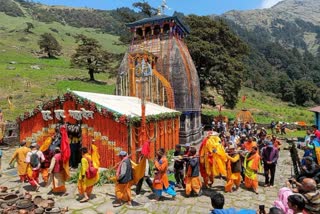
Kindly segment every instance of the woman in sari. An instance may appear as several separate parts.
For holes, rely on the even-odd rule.
[[[65,171],[63,167],[63,163],[61,155],[61,152],[59,147],[56,147],[54,153],[55,153],[51,161],[49,169],[49,175],[50,181],[52,178],[52,186],[53,184],[52,192],[55,193],[66,193],[66,189],[65,185],[66,179],[66,175]]]

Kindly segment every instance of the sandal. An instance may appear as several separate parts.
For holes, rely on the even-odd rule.
[[[115,203],[114,202],[113,207],[119,207],[123,204],[121,203]]]
[[[85,199],[83,199],[78,202],[83,203],[84,203],[89,201],[89,197],[88,199],[83,198]]]

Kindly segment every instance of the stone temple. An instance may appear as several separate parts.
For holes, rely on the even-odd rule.
[[[200,113],[201,101],[199,79],[196,69],[187,47],[183,40],[189,33],[188,28],[175,16],[169,16],[160,14],[149,18],[145,18],[132,23],[126,24],[132,33],[132,42],[120,66],[117,80],[116,95],[144,97],[147,101],[183,112],[180,117],[180,133],[179,131],[180,144],[193,143],[198,143],[201,139],[201,117]],[[142,66],[146,71],[142,81],[140,75]]]

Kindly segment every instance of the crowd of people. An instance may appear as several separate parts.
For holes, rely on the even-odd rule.
[[[18,149],[14,153],[9,163],[10,168],[14,167],[14,163],[17,163],[17,169],[20,180],[22,183],[29,182],[35,191],[39,191],[41,186],[39,180],[40,174],[45,187],[51,185],[52,185],[51,193],[56,194],[67,195],[66,181],[70,178],[70,169],[73,169],[69,166],[71,154],[71,145],[68,141],[68,135],[66,129],[66,125],[61,125],[59,128],[59,133],[53,133],[40,145],[33,141],[28,147],[26,142],[22,141]],[[79,171],[78,186],[79,195],[84,197],[79,202],[87,202],[89,199],[94,185],[98,182],[99,178],[98,168],[100,167],[99,155],[97,147],[95,145],[93,140],[90,150],[83,146],[80,151],[82,155],[81,162],[81,166]],[[90,169],[95,169],[95,172],[90,174]],[[55,141],[59,135],[59,142]]]
[[[126,151],[122,151],[118,154],[121,160],[116,166],[115,187],[115,200],[113,205],[117,207],[123,204],[132,205],[132,197],[131,192],[132,186],[136,184],[136,195],[141,194],[141,187],[145,180],[154,195],[153,201],[160,201],[164,192],[173,198],[177,195],[176,188],[184,190],[184,197],[198,197],[204,194],[203,190],[206,189],[210,192],[213,209],[212,213],[256,213],[256,210],[247,210],[223,209],[224,199],[222,194],[210,190],[216,178],[225,179],[225,192],[233,192],[238,190],[243,182],[244,189],[252,190],[255,194],[259,194],[258,177],[264,168],[264,188],[274,188],[274,181],[278,158],[281,151],[281,143],[275,135],[269,136],[264,128],[259,129],[253,124],[241,124],[241,128],[238,124],[231,127],[224,126],[209,132],[202,142],[198,151],[196,147],[189,144],[183,145],[176,145],[173,158],[175,183],[169,180],[168,175],[169,161],[166,156],[166,151],[162,148],[156,151],[156,156],[151,164],[152,157],[145,155],[142,148],[137,150],[140,169],[134,167],[129,155]],[[69,167],[70,154],[66,155],[67,151],[63,143],[53,146],[53,140],[49,139],[40,146],[36,143],[32,143],[29,149],[24,141],[13,155],[10,164],[17,160],[18,172],[21,182],[29,182],[38,191],[40,187],[39,180],[40,173],[46,185],[52,185],[52,193],[67,195],[66,182],[70,176]],[[315,126],[308,134],[304,142],[299,144],[299,148],[303,149],[305,153],[302,162],[302,172],[298,177],[292,178],[286,183],[287,187],[280,189],[279,196],[269,213],[320,213],[320,193],[317,189],[317,183],[319,179],[319,169],[314,145],[320,141],[320,132]],[[100,165],[98,149],[93,140],[90,148],[84,147],[80,149],[82,156],[78,181],[79,201],[83,203],[89,201],[94,186],[99,180],[98,169]],[[62,141],[66,137],[65,126],[60,126]],[[260,206],[261,214],[265,211]]]

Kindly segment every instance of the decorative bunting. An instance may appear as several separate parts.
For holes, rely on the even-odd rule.
[[[43,119],[44,120],[46,121],[51,120],[53,119],[51,115],[51,111],[45,110],[47,111],[41,111]]]
[[[60,109],[56,110],[54,110],[56,119],[60,120],[66,117],[64,115],[64,110]]]

